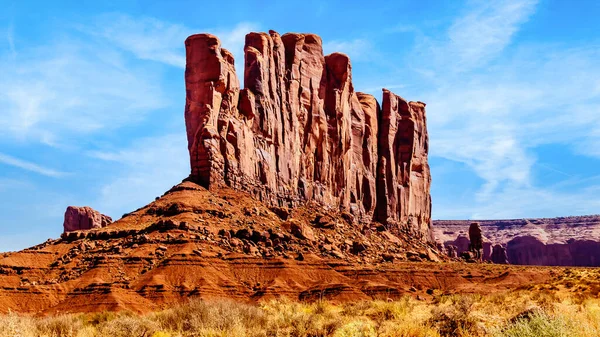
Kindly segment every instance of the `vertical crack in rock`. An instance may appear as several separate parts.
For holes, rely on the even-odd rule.
[[[321,38],[313,34],[279,34],[270,30],[269,33],[249,33],[246,37],[244,52],[244,86],[241,90],[231,53],[222,48],[217,37],[207,34],[192,35],[186,41],[186,103],[185,116],[191,167],[191,179],[210,189],[225,185],[248,192],[269,205],[294,207],[306,201],[314,201],[326,207],[352,213],[361,222],[379,221],[397,229],[406,229],[424,239],[430,239],[431,198],[429,193],[431,178],[427,161],[428,141],[424,103],[408,102],[384,88],[381,108],[374,96],[354,91],[349,57],[339,52],[324,56]]]

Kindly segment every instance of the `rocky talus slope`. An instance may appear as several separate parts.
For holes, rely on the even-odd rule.
[[[550,270],[514,270],[491,266],[484,268],[477,264],[435,263],[439,258],[432,243],[414,239],[409,231],[390,232],[380,224],[357,225],[345,213],[324,210],[309,203],[294,209],[271,207],[257,201],[252,195],[229,188],[213,191],[189,181],[176,186],[152,203],[125,216],[107,227],[66,233],[62,237],[19,252],[0,254],[0,312],[13,311],[41,313],[83,312],[113,310],[150,311],[194,297],[207,298],[231,298],[242,301],[260,301],[280,297],[306,301],[325,299],[336,301],[397,298],[404,295],[432,298],[430,293],[490,292],[519,287],[534,282],[544,282],[553,276]]]

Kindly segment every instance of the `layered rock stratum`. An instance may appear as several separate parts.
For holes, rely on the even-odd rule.
[[[270,33],[251,33],[246,36],[243,89],[236,73],[232,53],[222,48],[217,36],[206,34],[191,35],[186,41],[186,104],[185,113],[191,168],[190,179],[209,189],[219,188],[224,185],[248,192],[270,206],[294,207],[311,200],[322,206],[350,213],[360,222],[368,223],[374,220],[393,226],[405,226],[420,238],[429,239],[431,206],[430,189],[431,178],[427,161],[428,139],[424,102],[409,102],[384,88],[381,106],[373,96],[355,91],[352,81],[351,65],[348,56],[337,52],[324,57],[321,38],[313,34],[286,34]]]
[[[500,263],[507,263],[523,265],[578,266],[600,266],[600,215],[530,219],[478,220],[484,236],[484,260]],[[438,241],[447,247],[451,246],[458,247],[458,254],[465,250],[465,235],[469,228],[471,221],[463,220],[437,220],[432,222],[434,234]],[[493,251],[490,255],[486,255],[486,246],[494,246]]]

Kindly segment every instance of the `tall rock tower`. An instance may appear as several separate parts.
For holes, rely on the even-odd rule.
[[[321,38],[313,34],[286,34],[270,33],[249,33],[245,40],[244,89],[240,86],[232,54],[221,47],[219,39],[211,34],[192,35],[186,41],[186,100],[185,117],[191,166],[191,179],[210,189],[223,185],[248,192],[269,205],[293,207],[307,201],[313,201],[324,206],[350,212],[361,222],[378,221],[388,225],[406,229],[424,239],[429,239],[431,206],[430,189],[431,178],[427,161],[428,141],[424,103],[407,101],[384,88],[382,107],[373,96],[355,91],[352,82],[351,65],[348,56],[337,52],[324,57]]]

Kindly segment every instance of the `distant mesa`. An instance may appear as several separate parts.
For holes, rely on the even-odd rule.
[[[528,219],[482,220],[478,221],[481,229],[483,244],[482,260],[502,264],[566,266],[600,266],[600,215],[590,215],[588,216],[579,216],[552,218]],[[465,233],[469,231],[471,222],[466,220],[435,220],[432,226],[439,244],[445,247],[448,257],[459,256],[469,249],[469,240]]]
[[[112,218],[99,212],[88,206],[81,207],[73,206],[68,206],[65,212],[63,225],[64,233],[81,230],[87,230],[106,227],[113,222]]]

